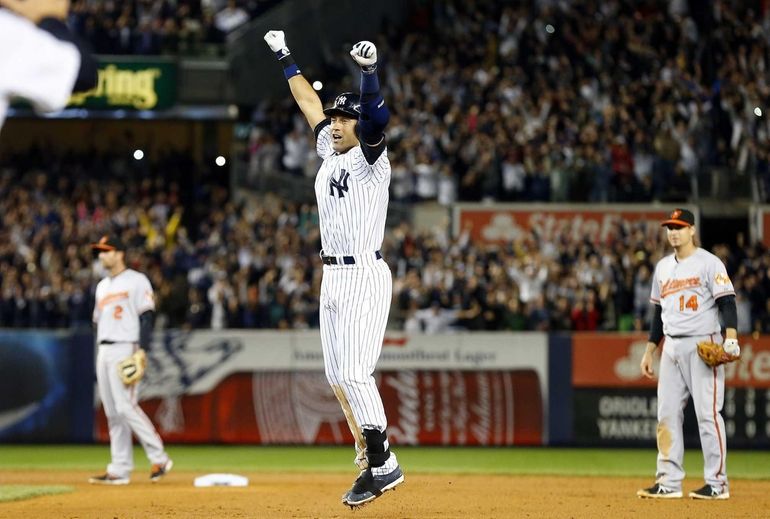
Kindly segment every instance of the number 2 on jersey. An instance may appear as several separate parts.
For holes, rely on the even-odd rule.
[[[116,321],[122,319],[123,307],[119,305],[116,305],[113,312],[113,317]]]
[[[692,295],[685,303],[685,296],[681,295],[679,299],[679,307],[680,311],[684,312],[686,307],[693,311],[697,311],[698,307],[697,295]]]

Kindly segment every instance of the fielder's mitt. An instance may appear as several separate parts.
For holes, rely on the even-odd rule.
[[[701,359],[710,367],[714,367],[737,360],[740,355],[736,355],[726,352],[721,344],[717,344],[709,341],[702,341],[697,344],[697,352]]]
[[[125,385],[130,385],[136,383],[143,377],[145,370],[147,360],[144,350],[140,349],[118,364],[118,371],[121,379]]]

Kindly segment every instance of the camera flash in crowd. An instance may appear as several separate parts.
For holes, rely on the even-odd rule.
[[[317,91],[320,91],[323,87],[323,85],[321,81],[315,80],[312,84],[313,89]]]
[[[225,157],[221,156],[217,156],[215,160],[215,164],[220,167],[224,166],[226,164],[226,160]]]
[[[760,117],[762,116],[762,112],[761,108],[757,106],[757,107],[754,108],[754,112],[755,116]]]
[[[144,152],[140,149],[136,149],[133,154],[133,158],[138,161],[143,159],[144,155]]]

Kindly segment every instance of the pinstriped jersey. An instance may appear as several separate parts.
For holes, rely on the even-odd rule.
[[[2,127],[10,97],[22,97],[32,102],[39,111],[50,111],[62,109],[66,105],[76,79],[81,60],[79,51],[72,43],[61,41],[24,18],[4,9],[0,9],[0,50],[0,90],[0,127]]]
[[[337,153],[333,150],[329,120],[325,120],[316,129],[317,138],[316,149],[323,162],[316,176],[315,187],[318,208],[322,247],[324,255],[352,255],[380,250],[383,241],[389,195],[391,169],[386,147],[370,165],[360,146],[356,146],[344,153]]]
[[[656,267],[651,288],[651,302],[662,306],[663,332],[669,336],[695,336],[721,333],[716,300],[721,297],[735,294],[734,288],[723,263],[718,257],[701,248],[697,248],[693,254],[683,260],[677,260],[674,254],[661,258]]]
[[[146,275],[131,269],[127,269],[113,277],[106,277],[98,283],[95,296],[96,301],[93,316],[93,321],[97,326],[97,343],[106,340],[116,342],[138,342],[140,329],[139,316],[146,311],[155,309],[154,294],[151,284]]]

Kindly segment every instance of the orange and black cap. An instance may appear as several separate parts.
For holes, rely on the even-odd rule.
[[[103,235],[97,243],[91,244],[91,248],[96,251],[110,251],[114,250],[119,251],[125,251],[126,249],[125,245],[122,241],[118,236],[113,236]]]
[[[670,226],[687,227],[695,225],[695,218],[693,213],[686,209],[677,208],[671,212],[668,219],[664,220],[661,224],[661,226]]]

